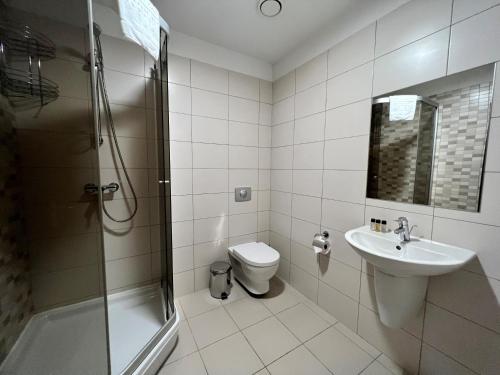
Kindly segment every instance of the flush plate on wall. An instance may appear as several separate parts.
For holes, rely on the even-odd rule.
[[[238,202],[250,201],[251,199],[251,187],[238,187],[236,188],[235,189],[235,201]]]

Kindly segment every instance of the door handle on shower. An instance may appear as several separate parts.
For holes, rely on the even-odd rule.
[[[104,193],[108,192],[113,193],[119,190],[119,184],[114,182],[111,183],[106,185],[102,185],[101,188],[102,192]],[[98,190],[98,186],[97,185],[92,183],[87,183],[89,184],[84,185],[84,192],[88,194],[97,194]]]

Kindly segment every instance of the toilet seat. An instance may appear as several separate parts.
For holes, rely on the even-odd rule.
[[[229,247],[230,252],[241,261],[249,265],[257,267],[267,267],[275,265],[279,262],[280,254],[274,249],[262,242],[252,242],[243,244]]]

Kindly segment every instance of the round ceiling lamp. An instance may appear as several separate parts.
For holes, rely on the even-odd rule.
[[[261,0],[259,4],[259,8],[261,13],[265,16],[268,17],[274,17],[278,15],[281,11],[282,9],[282,5],[281,1],[277,0]]]

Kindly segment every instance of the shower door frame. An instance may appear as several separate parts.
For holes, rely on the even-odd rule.
[[[159,131],[157,136],[158,150],[158,180],[159,188],[160,228],[161,283],[165,321],[162,326],[136,356],[131,360],[126,368],[121,371],[122,375],[134,374],[135,372],[159,343],[171,330],[177,320],[177,313],[173,302],[172,234],[170,178],[170,154],[168,144],[169,134],[168,111],[168,56],[167,51],[168,31],[160,27],[160,58],[155,63],[152,80],[154,84],[155,110],[155,123]],[[98,196],[100,235],[102,263],[103,291],[105,299],[105,312],[108,374],[111,374],[111,353],[108,298],[106,279],[106,269],[103,220],[103,199],[101,186],[100,173],[97,173]],[[97,74],[96,69],[90,69],[91,83],[92,108],[94,127],[94,143],[97,150],[96,156],[99,170],[99,158],[100,154],[99,145],[98,117]],[[95,68],[96,64],[93,27],[88,27],[88,40],[90,66]],[[87,0],[89,26],[93,24],[93,13],[92,0]],[[160,70],[156,67],[160,63]]]

